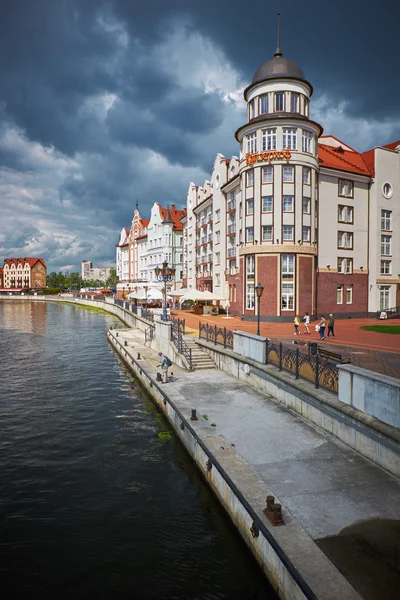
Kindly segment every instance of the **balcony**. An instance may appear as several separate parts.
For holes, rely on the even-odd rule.
[[[212,232],[211,234],[210,234],[207,236],[208,242],[211,242],[213,238]]]
[[[232,225],[228,225],[227,231],[227,235],[231,235],[236,233],[236,224],[230,224]]]
[[[207,243],[207,236],[205,236],[201,238],[201,244],[203,244]]]
[[[209,254],[208,257],[208,262],[213,262],[213,254]]]
[[[236,248],[228,248],[227,253],[227,257],[230,258],[236,258]]]
[[[236,201],[228,201],[227,206],[227,213],[231,212],[236,210]]]

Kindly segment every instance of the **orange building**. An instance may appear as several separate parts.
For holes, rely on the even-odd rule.
[[[40,289],[46,287],[46,275],[47,271],[46,264],[43,258],[28,258],[5,258],[4,263],[2,277],[0,277],[1,288],[4,290],[19,290]]]

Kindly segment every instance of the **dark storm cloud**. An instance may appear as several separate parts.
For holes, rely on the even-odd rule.
[[[0,172],[3,198],[8,200],[7,211],[2,210],[1,219],[10,219],[0,238],[2,253],[17,246],[39,252],[47,248],[56,264],[77,263],[83,258],[112,260],[119,229],[130,224],[134,204],[138,199],[144,218],[154,201],[183,205],[190,179],[201,185],[210,172],[216,152],[239,153],[232,134],[246,116],[243,107],[223,96],[247,85],[258,67],[273,54],[276,43],[276,11],[282,10],[282,48],[285,55],[299,63],[315,90],[313,109],[331,133],[348,136],[344,140],[362,151],[366,145],[385,143],[400,136],[396,126],[400,121],[398,62],[398,40],[399,4],[389,0],[379,2],[338,0],[334,3],[256,0],[246,5],[235,0],[192,2],[188,0],[151,0],[141,3],[130,0],[15,0],[3,3],[0,26]],[[22,207],[37,208],[34,225],[22,224],[13,236],[12,207]],[[358,135],[363,118],[370,128]],[[212,82],[204,83],[210,73]]]

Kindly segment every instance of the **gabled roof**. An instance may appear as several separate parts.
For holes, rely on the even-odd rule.
[[[367,166],[372,176],[375,176],[375,148],[370,150],[363,153],[362,154],[363,159]],[[381,147],[381,148],[389,150],[395,150],[400,144],[400,140],[393,142]]]
[[[346,150],[341,146],[334,147],[325,145],[322,143],[318,143],[318,155],[320,166],[357,174],[370,176],[370,171],[365,162],[361,154],[355,151],[350,151]]]
[[[141,219],[141,222],[143,227],[147,227],[149,224],[150,220],[146,219]]]
[[[38,262],[40,262],[46,269],[46,264],[43,258],[23,257],[19,257],[21,258],[8,258],[4,259],[4,264],[7,264],[10,268],[13,263],[17,267],[19,263],[21,264],[25,264],[25,262],[29,262],[28,263],[31,268]]]
[[[169,208],[164,208],[158,203],[157,203],[159,207],[160,215],[163,222],[167,215],[167,211],[169,211],[170,216],[172,220],[174,230],[183,230],[183,225],[180,220],[186,213],[186,208],[182,210],[177,210],[173,203]]]

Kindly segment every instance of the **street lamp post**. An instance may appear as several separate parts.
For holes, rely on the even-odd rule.
[[[166,321],[168,320],[167,313],[167,282],[170,282],[174,278],[176,269],[173,267],[168,267],[168,262],[166,261],[162,263],[162,267],[155,267],[155,274],[158,280],[164,282],[164,288],[163,307],[162,320]]]
[[[257,286],[255,286],[255,290],[257,298],[257,335],[260,336],[260,303],[264,288],[259,282]]]

